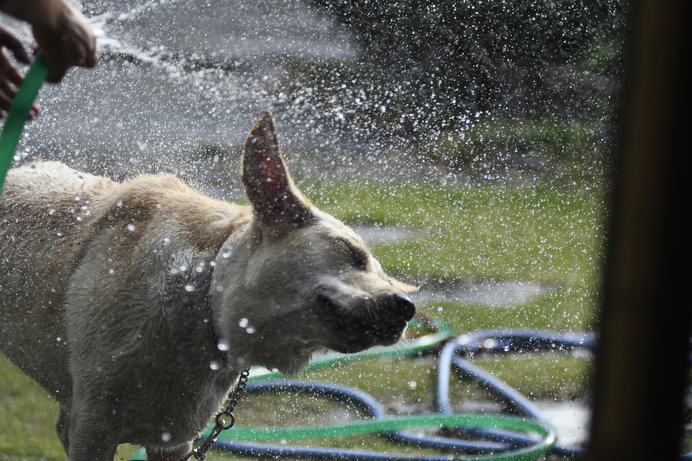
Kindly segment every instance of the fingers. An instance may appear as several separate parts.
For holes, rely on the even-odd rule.
[[[19,72],[11,63],[5,54],[4,51],[0,50],[0,75],[2,76],[2,80],[0,80],[0,85],[10,83],[18,87],[23,79],[23,76]]]
[[[31,61],[29,56],[22,44],[16,37],[6,30],[0,26],[0,46],[4,47],[11,51],[17,60],[25,64],[29,64]]]
[[[14,95],[11,95],[11,96],[6,93],[1,89],[0,90],[0,115],[10,109],[12,101]]]
[[[16,95],[16,90],[22,82],[23,78],[22,74],[16,69],[6,54],[4,48],[7,48],[15,57],[20,62],[28,64],[30,60],[20,41],[4,28],[0,27],[0,117],[9,110]],[[33,119],[38,113],[38,108],[33,106],[29,115],[29,119]]]
[[[10,86],[0,77],[0,120],[4,115],[4,113],[8,112],[12,105],[16,93],[15,89]],[[39,108],[35,105],[33,105],[28,115],[28,120],[33,120],[37,116],[39,112]]]
[[[71,66],[93,67],[97,64],[96,47],[96,39],[91,26],[87,19],[75,8],[66,3],[60,20],[56,26],[50,29],[38,27],[34,27],[33,32],[40,49],[50,64],[52,68],[47,80],[52,83],[57,83],[62,79]]]
[[[12,105],[14,98],[16,95],[16,91],[4,84],[0,84],[0,120],[4,115],[5,113],[9,111]],[[35,105],[33,105],[28,115],[28,120],[33,120],[39,113],[39,108]]]
[[[67,2],[56,3],[58,9],[55,15],[51,15],[52,20],[44,21],[29,21],[33,26],[34,36],[38,44],[38,48],[43,54],[49,63],[51,71],[46,81],[53,83],[60,82],[71,66],[93,67],[97,64],[96,45],[96,39],[91,26],[87,19],[74,7]],[[31,60],[20,40],[0,25],[0,117],[9,109],[16,94],[16,90],[23,80],[23,76],[15,67],[4,51],[6,49],[15,57],[17,62],[30,64]],[[38,114],[38,108],[33,105],[29,116],[30,120]]]

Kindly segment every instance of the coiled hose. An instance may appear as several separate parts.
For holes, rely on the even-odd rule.
[[[214,446],[228,453],[243,456],[303,459],[358,460],[367,461],[407,461],[414,460],[439,461],[452,459],[495,460],[532,460],[550,452],[570,459],[582,452],[581,448],[557,444],[552,425],[531,402],[504,382],[476,367],[461,357],[483,352],[556,351],[568,352],[578,348],[594,349],[596,345],[595,335],[529,330],[488,330],[471,333],[450,341],[451,331],[443,322],[435,321],[439,332],[413,340],[410,348],[388,348],[345,356],[335,356],[318,359],[311,366],[314,370],[341,361],[376,356],[403,357],[442,347],[439,359],[435,401],[436,413],[396,418],[387,417],[381,404],[362,391],[331,383],[281,380],[279,374],[259,371],[245,390],[249,394],[290,391],[327,398],[357,407],[369,419],[333,425],[305,427],[273,428],[254,428],[237,426],[221,435]],[[503,400],[515,415],[464,415],[454,414],[449,399],[449,388],[452,369],[468,380],[478,383]],[[288,445],[290,441],[336,437],[374,432],[397,444],[440,451],[445,454],[427,456],[383,453],[349,449]],[[431,426],[445,428],[446,432],[466,439],[436,435],[432,436],[410,433],[406,429]],[[141,455],[131,459],[144,459]],[[260,443],[272,441],[281,443]]]

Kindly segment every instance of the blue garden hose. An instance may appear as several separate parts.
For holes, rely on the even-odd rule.
[[[597,342],[593,334],[576,334],[521,330],[489,330],[462,336],[455,341],[447,343],[441,351],[436,399],[437,409],[441,414],[452,414],[449,398],[449,381],[451,365],[469,379],[482,385],[504,400],[514,412],[548,427],[552,427],[550,423],[530,401],[505,383],[460,358],[457,353],[500,352],[538,350],[568,351],[578,348],[594,348]],[[457,454],[452,459],[483,459],[483,453],[503,454],[508,459],[516,459],[514,453],[525,449],[536,443],[536,439],[516,431],[491,428],[466,427],[457,432],[472,436],[473,440],[410,434],[404,431],[382,431],[382,436],[398,444],[438,450]],[[449,455],[429,456],[425,457],[339,449],[264,444],[222,437],[217,442],[217,447],[235,455],[276,457],[306,459],[336,459],[389,461],[418,459],[433,460],[450,460]],[[364,393],[338,385],[323,383],[265,382],[254,384],[252,390],[264,392],[286,390],[310,391],[338,400],[348,396],[344,401],[352,403],[356,398],[362,398],[360,407],[369,409],[366,413],[374,418],[382,417],[383,409],[373,398]],[[582,452],[581,448],[557,445],[551,448],[551,453],[565,457],[574,457]],[[480,456],[458,458],[460,453]]]
[[[508,407],[515,413],[548,423],[547,419],[541,413],[529,400],[501,380],[473,365],[469,361],[459,357],[459,353],[466,355],[493,352],[544,351],[555,351],[566,352],[579,348],[594,349],[597,343],[595,335],[590,333],[583,334],[563,333],[529,330],[503,329],[480,331],[461,336],[455,341],[447,343],[440,354],[436,395],[437,410],[443,413],[450,413],[452,409],[449,400],[449,389],[451,366],[462,375],[480,384],[505,401]],[[471,435],[484,437],[519,445],[532,442],[523,436],[492,429],[478,429],[470,432]],[[574,457],[582,452],[582,448],[556,444],[552,453],[567,457]]]
[[[362,433],[385,432],[386,437],[403,445],[411,445],[417,448],[434,448],[457,454],[452,459],[523,460],[534,459],[548,452],[554,443],[555,435],[551,427],[530,420],[502,415],[447,415],[449,419],[439,414],[429,414],[387,419],[383,407],[372,397],[361,391],[336,384],[298,381],[266,381],[247,385],[246,393],[256,393],[292,391],[327,397],[359,408],[369,419],[339,425],[317,426],[309,428],[258,428],[236,427],[217,440],[216,447],[237,455],[267,457],[286,457],[302,459],[344,459],[389,461],[398,460],[404,461],[419,460],[435,461],[450,460],[449,455],[422,456],[371,452],[359,450],[269,444],[262,444],[246,439],[254,437],[270,440],[285,437],[290,440],[316,438],[323,432],[331,432],[335,436],[354,435]],[[438,426],[455,420],[479,426],[502,426],[541,435],[540,440],[532,439],[532,443],[519,448],[502,446],[497,444],[475,446],[470,442],[440,437],[424,437],[407,434],[399,429],[403,426],[412,427]],[[470,451],[476,453],[484,451],[486,455],[474,456],[460,456]],[[353,428],[357,431],[347,431]]]

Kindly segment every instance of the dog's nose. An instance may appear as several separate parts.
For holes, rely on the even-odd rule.
[[[391,296],[391,305],[395,314],[402,316],[406,321],[410,321],[414,316],[416,311],[414,303],[405,295],[396,293]]]

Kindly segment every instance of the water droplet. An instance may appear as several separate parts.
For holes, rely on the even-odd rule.
[[[222,339],[218,341],[217,345],[217,349],[220,351],[224,352],[229,351],[230,347],[230,346],[227,340]]]
[[[161,440],[164,442],[168,442],[172,439],[172,435],[170,433],[166,432],[162,432],[161,436]]]
[[[412,380],[410,382],[409,380],[407,384],[409,389],[414,390],[417,388],[417,382]]]
[[[248,326],[249,322],[250,321],[246,318],[241,318],[239,321],[239,325],[241,328],[245,328]]]
[[[228,259],[230,257],[230,253],[228,252],[223,252],[221,256],[222,256],[223,259]]]
[[[184,286],[184,290],[187,292],[194,292],[195,290],[195,286],[191,284],[187,284]]]
[[[126,226],[128,231],[133,232],[136,230],[135,224],[131,223]]]
[[[56,214],[56,210],[52,208],[48,210],[48,214],[51,215],[51,216]]]
[[[220,365],[219,362],[215,361],[210,361],[209,366],[210,369],[214,371],[216,371],[220,369]]]
[[[254,327],[248,327],[247,326],[246,331],[248,334],[252,334],[256,331]]]
[[[498,346],[498,341],[492,338],[486,338],[488,339],[483,340],[481,344],[481,347],[488,349],[492,349]]]

